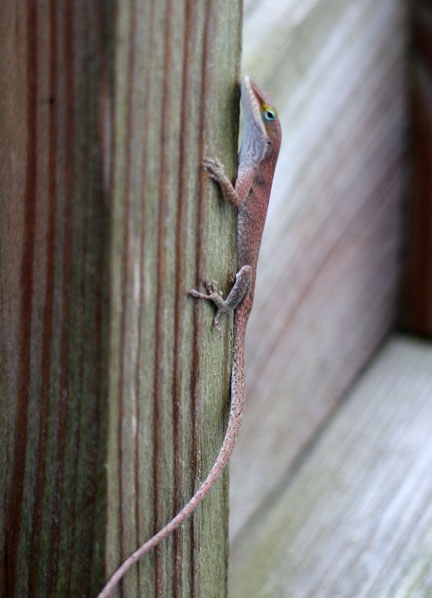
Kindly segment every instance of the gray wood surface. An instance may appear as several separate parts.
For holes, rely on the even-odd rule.
[[[233,544],[230,577],[230,597],[312,598],[401,598],[431,596],[432,590],[432,345],[404,337],[393,337],[374,360],[329,423],[305,453],[299,468],[284,480],[280,480],[276,490]]]
[[[274,2],[270,11],[266,1],[251,1],[245,3],[243,71],[252,76],[272,96],[280,113],[284,135],[258,270],[256,299],[247,338],[247,401],[244,425],[231,465],[231,530],[234,537],[279,484],[299,453],[314,436],[393,325],[398,309],[399,283],[402,264],[404,201],[406,174],[406,68],[405,59],[407,19],[403,0],[375,0],[295,2]]]

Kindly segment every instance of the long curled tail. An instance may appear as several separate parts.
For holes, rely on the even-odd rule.
[[[194,495],[177,515],[171,520],[158,532],[131,554],[115,571],[99,594],[97,598],[104,598],[108,597],[117,584],[133,564],[167,537],[189,517],[200,504],[219,478],[225,467],[233,451],[242,420],[245,400],[245,374],[244,351],[245,322],[240,318],[241,324],[237,321],[234,332],[233,363],[231,382],[231,409],[226,434],[221,449],[215,462],[208,475]]]

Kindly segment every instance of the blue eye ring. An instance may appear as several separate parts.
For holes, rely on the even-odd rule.
[[[276,112],[274,109],[268,106],[263,106],[263,113],[262,115],[264,120],[268,122],[272,122],[276,120],[277,117]]]

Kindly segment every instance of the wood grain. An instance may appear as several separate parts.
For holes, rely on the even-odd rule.
[[[107,47],[109,15],[101,5],[86,9],[79,3],[33,2],[29,3],[2,2],[0,22],[3,51],[0,59],[1,113],[0,229],[1,291],[1,397],[2,497],[0,591],[5,596],[86,595],[103,574],[103,520],[104,492],[99,494],[98,478],[103,475],[106,415],[103,407],[106,400],[106,289],[108,237],[107,196],[101,181],[98,88],[111,53]],[[98,509],[96,496],[102,499]]]
[[[193,494],[210,469],[222,441],[228,406],[230,361],[230,336],[225,333],[224,343],[212,328],[213,310],[208,306],[198,306],[186,293],[202,285],[202,279],[211,275],[226,288],[235,265],[225,258],[234,245],[234,212],[217,201],[217,191],[201,169],[201,161],[207,153],[223,155],[229,169],[233,172],[236,145],[238,100],[235,83],[238,58],[239,5],[232,6],[229,15],[223,8],[228,3],[159,2],[143,3],[138,13],[132,4],[122,13],[117,31],[119,46],[113,136],[116,141],[113,158],[113,224],[111,245],[110,370],[109,376],[108,495],[107,573],[112,572],[133,550],[170,520]],[[227,533],[227,484],[221,483],[196,516],[127,574],[121,587],[128,596],[157,594],[162,596],[221,595],[226,591]],[[222,70],[214,67],[222,47],[227,53]]]
[[[210,274],[227,291],[235,268],[235,213],[222,202],[200,166],[203,156],[219,156],[234,175],[238,127],[238,66],[240,46],[240,2],[129,1],[118,3],[51,0],[16,4],[8,0],[0,6],[0,29],[4,50],[0,55],[1,203],[0,234],[1,280],[1,460],[2,498],[0,592],[8,596],[94,596],[113,569],[132,551],[180,509],[209,471],[222,441],[228,408],[231,349],[228,319],[223,324],[223,341],[212,329],[213,312],[210,306],[197,304],[186,294]],[[121,595],[220,596],[227,591],[227,481],[225,477],[190,523],[130,572],[121,585]]]

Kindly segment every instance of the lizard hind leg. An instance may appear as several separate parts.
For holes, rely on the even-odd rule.
[[[198,291],[194,289],[189,292],[190,295],[196,298],[208,300],[212,301],[216,305],[217,311],[214,320],[214,327],[220,332],[219,322],[222,314],[235,310],[248,293],[251,285],[252,277],[252,269],[250,265],[245,265],[237,272],[235,282],[227,298],[223,299],[222,293],[217,287],[217,285],[214,281],[206,280],[205,283],[207,294]]]

